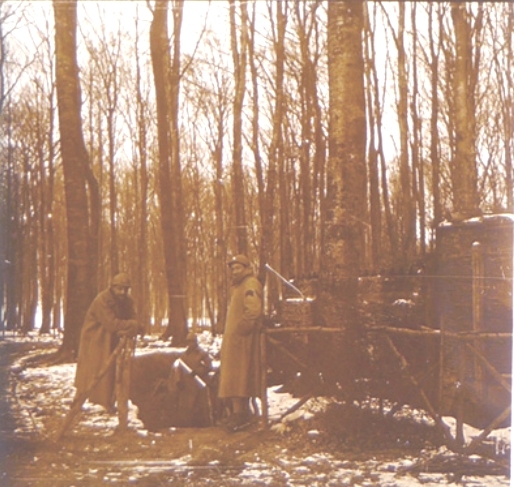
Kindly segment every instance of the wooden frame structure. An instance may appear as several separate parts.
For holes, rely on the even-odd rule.
[[[477,437],[466,443],[463,432],[464,421],[462,415],[462,408],[458,406],[456,416],[456,432],[453,436],[449,426],[443,421],[443,415],[429,398],[422,386],[411,371],[409,362],[396,346],[391,338],[396,335],[423,337],[439,337],[455,341],[459,346],[470,351],[501,387],[511,395],[511,385],[480,351],[473,345],[479,342],[493,340],[512,340],[512,333],[463,332],[459,333],[430,329],[414,330],[387,326],[369,325],[365,328],[368,334],[379,334],[384,336],[392,354],[397,359],[398,365],[404,376],[418,391],[426,410],[443,436],[446,446],[453,451],[462,454],[470,455],[476,452],[478,448],[491,432],[504,422],[511,415],[511,404],[507,405],[501,412],[493,418]],[[298,328],[294,327],[287,327],[264,329],[261,334],[261,397],[263,425],[267,426],[269,422],[266,379],[267,365],[266,352],[268,343],[277,347],[301,368],[307,367],[300,359],[273,338],[273,335],[292,333],[296,334],[307,333],[329,333],[333,334],[344,333],[344,329],[315,326]],[[291,408],[282,415],[281,419],[300,407],[311,397],[316,395],[312,393],[303,397]],[[464,377],[459,377],[460,381],[464,382]]]

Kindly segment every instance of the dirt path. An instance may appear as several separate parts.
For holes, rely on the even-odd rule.
[[[25,463],[34,453],[35,447],[33,438],[21,437],[16,435],[17,421],[13,414],[13,397],[11,393],[10,370],[12,363],[18,358],[34,348],[32,344],[27,343],[1,342],[0,365],[0,485],[11,485],[11,480],[14,476],[19,466]]]

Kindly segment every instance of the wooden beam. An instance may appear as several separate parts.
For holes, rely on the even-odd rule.
[[[422,387],[412,374],[408,371],[409,365],[406,359],[396,347],[390,337],[386,335],[386,339],[395,356],[397,357],[401,364],[401,369],[407,376],[411,382],[417,389],[430,415],[440,429],[447,443],[447,447],[459,449],[455,439],[451,434],[449,426],[445,423],[432,405]]]
[[[298,358],[283,345],[277,340],[271,337],[268,337],[267,340],[274,346],[282,352],[303,369],[307,370],[309,367]]]
[[[478,339],[512,339],[512,333],[488,332],[475,332],[471,331],[467,332],[458,332],[460,333],[425,328],[421,330],[414,330],[410,329],[393,327],[385,325],[366,325],[367,330],[370,332],[381,332],[395,334],[399,334],[417,336],[443,336],[445,337],[472,341]]]
[[[466,345],[468,349],[474,353],[476,357],[478,357],[482,364],[493,376],[510,394],[512,390],[511,385],[508,381],[507,382],[504,378],[497,370],[487,359],[484,355],[471,344],[467,343]]]
[[[131,363],[135,349],[135,338],[126,336],[121,339],[124,343],[121,353],[117,356],[116,362],[115,391],[118,413],[118,431],[125,431],[128,426],[128,406],[130,385],[131,367]]]
[[[298,400],[298,401],[280,416],[278,420],[274,421],[277,423],[280,422],[287,416],[297,410],[304,405],[307,401],[313,397],[315,397],[315,395],[314,391],[311,391]]]
[[[480,435],[473,439],[473,440],[465,449],[466,454],[473,454],[476,449],[485,438],[504,421],[507,419],[511,412],[511,404],[505,408],[503,412],[499,415],[490,423],[488,427],[484,429]]]
[[[261,391],[261,398],[262,417],[261,419],[264,427],[268,425],[268,420],[269,412],[268,408],[267,389],[267,367],[266,334],[261,332],[260,337],[260,377],[261,383],[260,387]]]
[[[55,441],[60,440],[75,418],[81,410],[82,406],[89,396],[89,395],[94,388],[100,381],[114,364],[117,357],[124,349],[127,337],[122,337],[120,341],[103,367],[93,379],[87,389],[81,393],[75,396],[68,413],[55,438]]]
[[[425,328],[417,330],[393,327],[385,325],[365,325],[366,330],[371,333],[376,332],[417,336],[426,336],[439,337],[443,336],[451,338],[466,340],[487,339],[498,340],[512,339],[513,333],[487,332],[460,332],[458,333]],[[268,328],[263,331],[267,334],[294,333],[298,334],[305,333],[314,333],[318,332],[325,333],[344,333],[348,330],[344,328],[338,328],[318,326],[312,326],[308,327],[288,327]]]

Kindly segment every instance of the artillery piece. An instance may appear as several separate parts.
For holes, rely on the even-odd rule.
[[[483,430],[482,440],[492,429],[510,424],[513,309],[513,249],[514,215],[498,214],[458,222],[442,223],[436,230],[435,251],[413,274],[368,276],[359,279],[359,301],[362,323],[358,346],[362,352],[354,381],[360,385],[359,394],[426,409],[437,422],[445,415],[457,418],[458,431],[466,423]],[[267,331],[268,340],[267,357],[270,381],[287,381],[293,390],[300,377],[319,380],[327,393],[336,393],[341,388],[333,369],[338,367],[338,357],[345,353],[338,338],[337,329],[326,329],[317,322],[316,292],[303,299],[288,297],[281,302],[275,322]],[[457,431],[457,444],[462,433]]]

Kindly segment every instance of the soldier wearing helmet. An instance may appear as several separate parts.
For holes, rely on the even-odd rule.
[[[263,291],[262,286],[258,279],[254,276],[249,259],[244,255],[236,255],[228,264],[231,272],[232,284],[221,350],[221,358],[220,379],[218,397],[229,404],[233,414],[226,422],[226,427],[230,430],[236,430],[252,419],[249,407],[250,398],[259,397],[260,374],[259,363],[259,332],[262,322]]]

